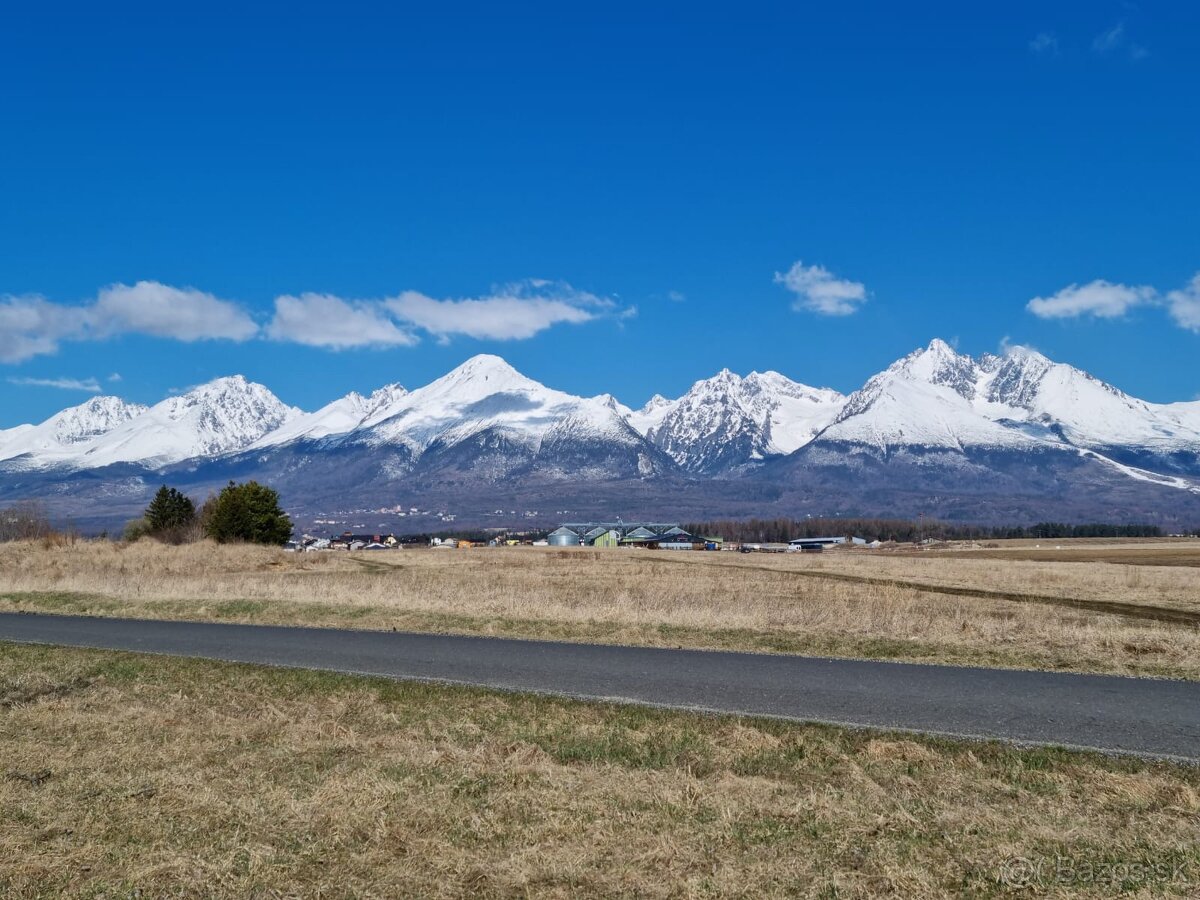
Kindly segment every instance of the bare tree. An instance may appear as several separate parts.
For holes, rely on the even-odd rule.
[[[49,538],[54,532],[44,508],[40,502],[31,500],[18,502],[0,510],[0,541],[33,540]]]

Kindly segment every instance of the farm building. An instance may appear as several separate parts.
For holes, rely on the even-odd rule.
[[[857,546],[864,546],[867,542],[861,538],[848,538],[844,536],[824,537],[801,538],[790,541],[788,547],[793,550],[818,550],[832,546],[851,544]]]
[[[723,543],[720,538],[694,537],[676,523],[648,522],[616,522],[565,523],[549,534],[547,541],[550,546],[587,546],[600,548],[637,547],[655,549],[720,550]]]
[[[601,533],[591,540],[590,545],[599,548],[614,548],[619,546],[620,542],[620,533],[612,528]]]
[[[550,546],[562,547],[573,546],[580,546],[582,542],[581,532],[565,525],[549,533],[547,540]]]

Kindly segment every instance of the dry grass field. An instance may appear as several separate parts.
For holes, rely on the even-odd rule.
[[[1147,566],[1200,566],[1200,538],[1166,539],[1137,539],[1093,538],[1095,539],[1037,540],[1028,539],[996,542],[983,542],[970,548],[941,551],[942,555],[949,555],[1007,560],[1026,560],[1048,562],[1097,562]]]
[[[7,898],[94,897],[770,897],[874,898],[1196,896],[1200,867],[1200,770],[1165,763],[720,717],[192,660],[0,644],[0,896]],[[1029,872],[1015,857],[1040,865],[1028,890],[1018,887]]]
[[[292,554],[258,547],[198,544],[173,548],[146,541],[130,545],[90,542],[54,548],[35,543],[0,544],[0,609],[470,633],[666,646],[680,646],[1200,678],[1200,567],[992,558],[987,551],[903,553],[836,551],[818,555],[566,550],[524,548]],[[1140,546],[1143,553],[1158,553],[1154,544]]]

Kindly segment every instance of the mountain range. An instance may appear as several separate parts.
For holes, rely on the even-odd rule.
[[[41,422],[0,431],[0,500],[36,498],[88,528],[111,527],[140,511],[150,493],[165,481],[201,495],[233,479],[256,478],[276,486],[299,523],[336,512],[417,507],[450,511],[462,522],[496,522],[496,517],[650,515],[671,518],[753,515],[929,515],[960,521],[1016,523],[1036,519],[1155,522],[1170,529],[1200,525],[1200,402],[1157,404],[1136,399],[1086,373],[1021,346],[974,358],[937,339],[892,364],[850,395],[797,383],[774,371],[739,376],[725,369],[674,400],[656,394],[642,409],[631,410],[609,394],[579,398],[524,377],[498,356],[477,355],[436,381],[411,391],[392,383],[366,395],[353,392],[312,413],[289,407],[263,386],[239,376],[224,377],[149,407],[103,395]]]

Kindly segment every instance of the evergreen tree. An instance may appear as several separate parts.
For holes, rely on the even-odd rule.
[[[253,543],[283,545],[292,534],[292,522],[280,507],[278,492],[254,481],[238,484],[231,481],[215,499],[205,504],[205,530],[208,536],[221,543],[242,541]]]
[[[196,514],[195,506],[191,499],[176,489],[162,485],[143,514],[149,534],[161,534],[169,531],[183,529],[195,520]]]

